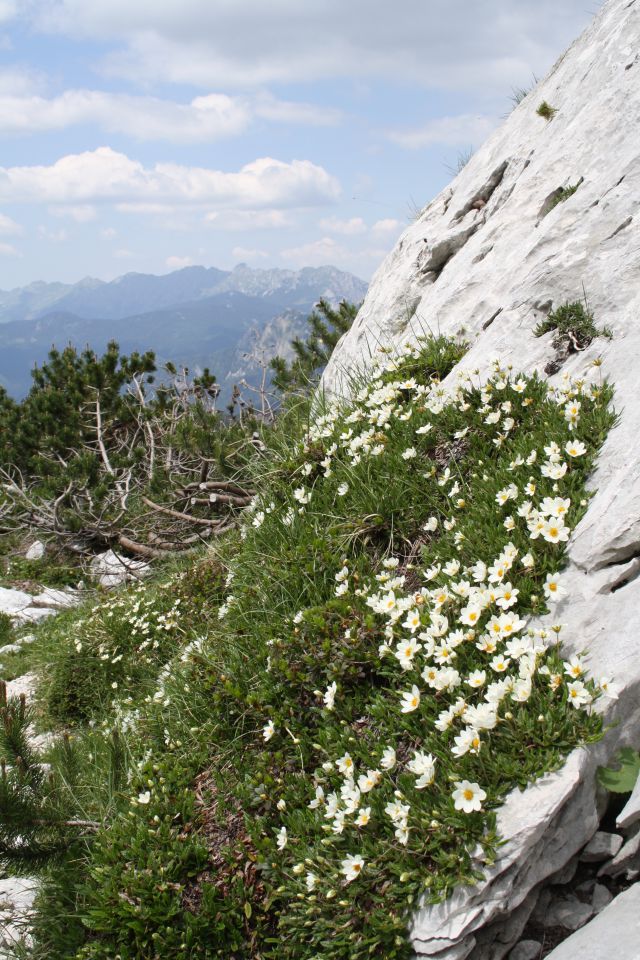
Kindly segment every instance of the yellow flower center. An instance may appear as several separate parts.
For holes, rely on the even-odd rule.
[[[469,801],[473,800],[474,796],[474,795],[473,791],[469,789],[465,789],[463,792],[464,799],[468,801]]]

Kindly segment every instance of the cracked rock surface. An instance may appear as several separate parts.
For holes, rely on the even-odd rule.
[[[574,752],[559,771],[510,796],[498,814],[498,829],[505,841],[494,864],[476,886],[458,889],[447,902],[416,911],[411,931],[416,956],[448,960],[500,960],[515,946],[537,899],[536,889],[580,852],[598,829],[600,814],[595,775],[598,765],[609,763],[620,747],[640,745],[640,657],[638,653],[637,612],[640,607],[640,332],[640,154],[637,135],[640,120],[640,2],[607,0],[589,27],[440,195],[430,202],[377,271],[355,323],[336,348],[324,377],[324,389],[340,395],[347,372],[364,368],[380,343],[397,347],[430,330],[464,337],[471,345],[460,366],[488,375],[495,357],[526,373],[536,370],[542,375],[556,357],[552,332],[536,339],[533,329],[553,308],[585,297],[599,327],[609,326],[613,339],[596,338],[584,348],[568,354],[550,382],[558,382],[564,374],[594,377],[593,360],[602,360],[598,372],[613,383],[619,420],[604,443],[591,484],[594,495],[572,538],[564,581],[568,594],[545,623],[562,622],[566,653],[585,652],[592,675],[612,677],[621,689],[618,701],[599,701],[611,725],[601,743]],[[577,191],[541,215],[550,194],[580,181]],[[557,110],[548,122],[535,113],[543,99]]]

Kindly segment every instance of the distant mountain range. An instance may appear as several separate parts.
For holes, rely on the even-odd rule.
[[[29,391],[31,369],[45,360],[52,345],[60,349],[71,343],[79,349],[89,346],[100,353],[111,339],[118,341],[124,353],[154,349],[160,362],[171,360],[195,370],[208,366],[230,390],[231,380],[251,373],[252,363],[245,357],[255,346],[270,356],[285,351],[291,339],[305,331],[305,319],[321,297],[335,304],[343,299],[358,303],[363,299],[368,285],[356,277],[334,267],[306,268],[299,271],[253,269],[242,263],[230,271],[192,266],[161,276],[131,273],[108,282],[88,278],[72,285],[38,282],[6,292],[0,290],[0,383],[17,399]]]

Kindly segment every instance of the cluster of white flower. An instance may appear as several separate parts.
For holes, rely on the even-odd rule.
[[[489,733],[512,719],[511,711],[528,702],[535,688],[578,709],[592,704],[594,684],[587,685],[584,664],[580,657],[564,661],[564,677],[547,666],[549,648],[557,644],[560,628],[533,627],[522,612],[519,579],[535,574],[537,550],[548,559],[551,547],[567,541],[577,508],[562,491],[562,483],[574,460],[588,453],[582,440],[566,439],[566,433],[508,464],[514,479],[496,493],[496,528],[519,532],[517,537],[504,537],[502,548],[496,556],[477,557],[463,564],[456,557],[422,571],[422,586],[415,587],[415,572],[409,580],[397,558],[387,558],[369,582],[353,576],[345,560],[335,574],[335,595],[356,597],[380,620],[379,663],[397,661],[398,683],[396,706],[399,732],[414,713],[421,718],[419,741],[426,746],[434,736],[447,744],[454,773],[445,780],[454,808],[468,815],[481,811],[488,792],[455,771],[460,759],[487,749]],[[322,477],[340,476],[335,495],[345,496],[352,485],[341,478],[366,458],[382,457],[389,446],[390,430],[395,421],[411,422],[416,440],[399,452],[408,469],[419,469],[421,445],[435,426],[435,419],[450,405],[465,413],[478,395],[470,373],[461,373],[453,386],[445,389],[437,380],[422,384],[413,377],[388,381],[388,375],[401,362],[386,360],[371,384],[360,391],[350,412],[338,407],[318,417],[302,443],[302,455],[323,448]],[[372,808],[382,811],[401,846],[409,842],[412,814],[410,790],[398,790],[398,774],[411,774],[415,791],[427,791],[438,782],[439,761],[428,750],[415,748],[416,736],[397,740],[357,764],[348,752],[325,761],[308,804],[326,834],[360,833],[372,822]],[[480,391],[479,412],[489,441],[498,449],[518,434],[522,410],[536,401],[527,394],[528,382],[496,364],[491,378]],[[461,551],[465,538],[456,515],[465,509],[468,479],[444,464],[438,468],[425,458],[425,479],[434,478],[449,500],[449,516],[430,516],[422,528],[433,535],[441,528],[452,535],[455,550]],[[597,397],[597,386],[565,378],[559,388],[548,389],[547,399],[563,408],[565,422],[573,435],[580,422],[581,398]],[[313,465],[306,461],[300,469],[301,485],[292,492],[298,513],[313,501],[314,485],[322,481]],[[338,712],[342,701],[339,685],[333,682],[317,693],[325,710]],[[542,586],[547,602],[558,601],[566,593],[557,573],[548,573]],[[356,853],[342,860],[340,869],[347,883],[359,876],[366,862]],[[612,683],[607,677],[598,684],[602,695],[616,696]],[[262,731],[266,743],[279,732],[270,719]],[[318,875],[310,870],[305,877],[308,892],[317,889]],[[279,850],[289,842],[285,826],[276,834]],[[280,519],[287,525],[293,521],[292,506],[287,503]],[[528,553],[514,545],[514,538],[532,544]],[[460,443],[470,428],[456,430],[453,440]],[[375,792],[380,792],[382,803],[371,803]],[[419,355],[411,348],[403,358]],[[503,515],[513,505],[514,515]]]

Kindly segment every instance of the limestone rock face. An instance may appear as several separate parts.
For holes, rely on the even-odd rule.
[[[617,897],[592,921],[555,948],[548,956],[548,960],[574,960],[579,957],[583,960],[599,960],[614,955],[620,960],[637,960],[640,952],[640,884],[635,884]]]
[[[380,343],[399,346],[428,331],[462,335],[472,344],[461,365],[488,374],[494,356],[524,372],[543,372],[555,358],[552,333],[536,339],[532,329],[553,308],[585,297],[598,325],[610,327],[613,339],[597,338],[585,350],[571,354],[553,376],[593,374],[593,360],[602,357],[601,374],[613,382],[619,421],[604,444],[592,483],[595,494],[571,541],[565,581],[569,595],[554,611],[553,621],[568,625],[562,632],[569,653],[587,649],[592,674],[613,677],[621,687],[620,699],[608,708],[607,719],[619,722],[596,747],[576,751],[560,771],[509,797],[499,816],[499,829],[506,842],[483,883],[459,890],[446,903],[417,911],[411,932],[417,956],[447,959],[500,960],[517,940],[534,905],[536,888],[578,853],[597,829],[599,818],[595,771],[622,746],[640,743],[640,662],[637,619],[640,601],[640,113],[640,1],[608,0],[584,33],[443,192],[426,207],[376,273],[353,328],[338,344],[323,380],[326,390],[340,394],[347,372],[365,367]],[[572,195],[552,207],[560,188],[580,184]],[[544,100],[556,110],[548,121],[535,113]]]

